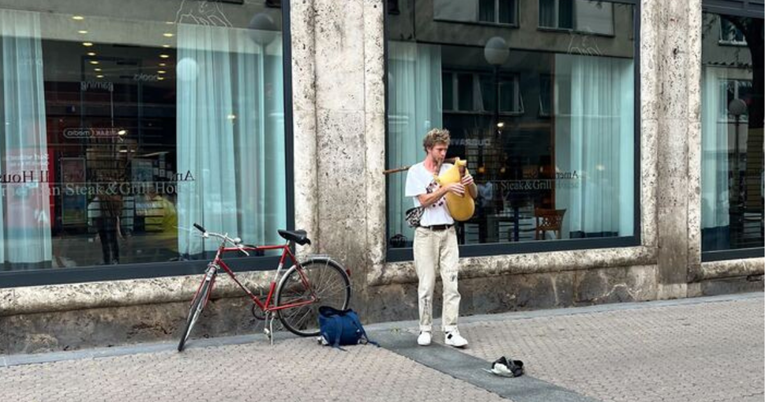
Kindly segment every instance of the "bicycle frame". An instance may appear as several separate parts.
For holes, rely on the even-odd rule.
[[[307,305],[313,303],[316,297],[311,286],[302,270],[297,259],[289,248],[289,242],[282,245],[277,245],[230,247],[225,247],[225,240],[218,249],[215,257],[208,265],[207,273],[198,288],[192,301],[196,297],[205,281],[211,280],[210,289],[204,302],[206,306],[214,287],[217,271],[222,268],[234,281],[264,313],[271,313],[279,310]],[[254,251],[254,252],[272,250],[278,250],[282,250],[281,257],[274,278],[270,283],[268,294],[265,301],[262,301],[237,279],[236,275],[224,262],[222,255],[229,252]],[[291,261],[298,269],[299,275],[304,286],[310,291],[311,295],[310,299],[304,301],[287,304],[279,306],[273,306],[273,299],[279,277],[288,256]]]

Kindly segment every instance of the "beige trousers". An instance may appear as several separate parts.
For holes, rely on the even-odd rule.
[[[455,228],[452,227],[446,230],[436,231],[420,227],[415,232],[413,249],[415,266],[419,281],[418,293],[419,307],[419,325],[421,331],[432,331],[432,302],[436,279],[436,274],[440,271],[443,287],[443,329],[448,332],[456,329],[459,313],[459,306],[461,297],[458,291],[458,265],[459,253]]]

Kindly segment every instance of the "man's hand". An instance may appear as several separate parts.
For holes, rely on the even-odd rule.
[[[448,192],[452,192],[453,193],[462,196],[465,192],[465,187],[463,184],[459,183],[451,183],[446,186]]]
[[[472,176],[468,173],[466,173],[461,179],[461,184],[466,187],[474,183],[474,180]]]
[[[464,188],[468,190],[468,192],[473,199],[477,199],[478,193],[477,186],[475,185],[473,177],[468,173],[466,171],[465,176],[462,177],[461,182],[464,187]]]

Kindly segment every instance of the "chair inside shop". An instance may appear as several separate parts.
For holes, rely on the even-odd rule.
[[[566,209],[550,209],[534,208],[534,216],[536,221],[535,236],[535,240],[545,240],[547,231],[555,233],[557,239],[561,239],[561,228]]]

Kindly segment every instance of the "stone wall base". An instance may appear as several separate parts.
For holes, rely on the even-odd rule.
[[[72,350],[96,347],[106,347],[157,341],[177,342],[185,324],[189,306],[186,302],[156,304],[76,310],[6,316],[0,317],[0,354],[25,354]],[[244,298],[228,298],[211,301],[194,328],[190,339],[217,336],[244,334],[262,330],[262,323],[254,318],[250,313],[249,304]]]
[[[512,311],[568,307],[607,303],[654,300],[656,296],[656,266],[636,266],[534,274],[505,275],[493,277],[461,279],[459,285],[462,296],[460,315],[491,314]],[[410,284],[397,284],[368,288],[369,301],[363,311],[364,321],[375,322],[410,320],[417,320],[417,283]],[[434,317],[441,317],[441,294],[439,281],[436,286],[434,305]]]
[[[752,292],[761,292],[765,290],[763,279],[763,275],[752,275],[748,276],[742,276],[727,278],[705,280],[698,283],[688,284],[688,297],[712,296],[728,294]]]
[[[188,302],[180,302],[16,315],[0,317],[0,354],[38,353],[150,342],[176,342],[184,326],[188,307]],[[533,274],[508,275],[460,280],[461,304],[461,316],[528,310],[571,307],[598,304],[655,300],[660,298],[660,287],[656,282],[657,275],[656,266],[649,265]],[[362,292],[356,292],[351,307],[359,311],[365,323],[408,320],[417,320],[417,283],[369,287],[366,291],[366,304]],[[242,298],[224,298],[212,301],[195,327],[190,339],[233,335],[262,333],[264,323],[251,316],[249,300]],[[693,297],[756,291],[763,291],[762,276],[741,277],[709,280],[687,285],[687,297]],[[434,317],[441,317],[440,281],[435,288]]]

